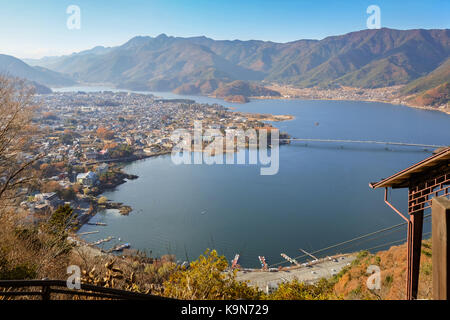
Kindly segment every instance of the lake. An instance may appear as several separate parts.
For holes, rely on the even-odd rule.
[[[294,142],[280,147],[280,162],[278,175],[261,177],[259,165],[176,165],[172,163],[170,155],[147,159],[128,164],[125,168],[127,172],[138,175],[139,179],[128,182],[103,195],[110,199],[132,206],[134,210],[129,216],[121,216],[116,210],[106,210],[97,214],[90,222],[106,222],[108,227],[82,226],[81,232],[100,230],[98,234],[84,236],[85,240],[92,241],[110,236],[121,237],[121,243],[129,242],[133,248],[143,250],[152,255],[175,254],[179,260],[193,260],[208,248],[213,248],[231,260],[237,252],[241,255],[241,265],[248,267],[259,267],[258,255],[266,256],[269,265],[283,260],[280,253],[293,257],[304,255],[298,249],[312,252],[355,237],[403,222],[401,218],[383,203],[384,190],[372,190],[368,184],[386,177],[432,154],[422,148],[361,144],[311,143]],[[236,111],[293,115],[296,119],[273,124],[293,137],[302,138],[371,140],[443,145],[450,145],[450,116],[443,113],[374,102],[287,100],[254,100],[246,104],[238,105],[211,98],[182,96],[206,103],[216,103],[236,107]],[[388,248],[391,242],[406,239],[406,226],[370,238],[321,252],[319,256],[370,248],[374,251]],[[394,205],[406,212],[407,190],[397,190],[392,193]],[[165,93],[154,93],[165,98],[176,98],[181,96]],[[430,232],[430,218],[424,221],[424,233]],[[95,87],[75,89],[88,91],[111,89]],[[106,249],[116,243],[108,243]]]

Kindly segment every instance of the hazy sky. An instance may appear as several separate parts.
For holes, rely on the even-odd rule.
[[[0,0],[0,53],[13,55],[20,58],[36,58],[44,56],[66,54],[91,48],[98,45],[109,46],[120,45],[136,35],[156,36],[162,33],[174,36],[194,36],[203,35],[216,39],[254,39],[284,42],[302,39],[321,39],[327,36],[365,29],[368,16],[366,10],[369,5],[378,5],[381,10],[381,26],[399,29],[426,28],[450,28],[450,0],[394,0],[271,0],[178,0],[89,0]],[[78,5],[81,11],[81,28],[77,30],[69,30],[66,23],[69,16],[66,12],[69,5]]]

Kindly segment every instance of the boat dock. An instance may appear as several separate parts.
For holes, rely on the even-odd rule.
[[[238,266],[238,262],[240,257],[239,253],[238,255],[237,253],[232,261],[232,263],[231,268],[233,269],[237,267]]]
[[[91,245],[95,245],[93,246],[97,245],[111,241],[111,240],[115,238],[111,236],[110,237],[96,241],[96,242],[89,244]]]
[[[267,270],[268,268],[266,260],[264,256],[258,256],[258,258],[261,264],[263,270]]]
[[[128,243],[126,243],[124,244],[115,246],[115,247],[107,251],[107,252],[111,253],[109,252],[119,252],[124,250],[122,249],[126,249],[131,247],[132,246]]]
[[[79,236],[86,235],[95,234],[100,232],[98,231],[93,231],[89,232],[86,232],[78,233]]]
[[[286,260],[292,264],[297,265],[295,266],[300,266],[300,264],[295,259],[291,258],[285,254],[283,253],[281,253],[281,256]]]
[[[107,226],[107,224],[105,223],[97,222],[93,223],[89,222],[86,224],[90,225],[99,226]]]

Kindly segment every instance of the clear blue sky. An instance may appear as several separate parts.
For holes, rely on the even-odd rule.
[[[366,28],[367,6],[374,4],[381,8],[381,27],[401,29],[424,28],[450,28],[450,0],[444,0],[368,0],[257,0],[145,0],[68,0],[0,0],[0,53],[11,54],[21,58],[35,58],[50,55],[65,54],[91,48],[98,45],[109,46],[120,45],[136,35],[145,35],[156,36],[162,33],[175,36],[192,36],[203,35],[216,39],[254,39],[284,42],[307,38],[312,39],[321,39],[327,36],[341,34]],[[81,30],[69,30],[66,26],[68,15],[65,11],[69,5],[78,5],[81,10]]]

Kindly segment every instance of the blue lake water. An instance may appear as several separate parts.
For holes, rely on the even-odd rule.
[[[301,256],[300,248],[312,251],[402,222],[401,218],[383,203],[384,190],[371,190],[368,184],[386,177],[430,155],[432,151],[419,148],[359,144],[305,143],[296,142],[280,147],[279,174],[261,177],[259,165],[174,165],[169,155],[135,162],[126,166],[126,171],[138,175],[139,179],[128,182],[105,194],[107,198],[132,206],[134,210],[129,216],[122,216],[114,210],[107,210],[96,215],[91,221],[107,222],[108,227],[84,226],[80,232],[99,230],[98,234],[85,236],[85,240],[92,241],[109,236],[121,237],[121,242],[130,242],[133,248],[143,250],[152,255],[175,254],[179,260],[193,260],[207,248],[214,248],[231,260],[236,253],[241,253],[241,264],[250,267],[259,267],[258,255],[264,255],[270,264],[282,261],[281,252],[293,257]],[[206,97],[184,97],[207,103],[216,103],[236,107],[237,111],[293,115],[296,119],[274,124],[294,137],[303,138],[374,140],[427,144],[450,145],[450,116],[436,111],[428,111],[381,103],[340,101],[270,100],[256,100],[243,105],[237,105]],[[318,256],[369,248],[386,249],[383,244],[406,238],[406,227],[382,235],[322,252]],[[392,193],[393,201],[401,210],[406,211],[407,190],[397,190]],[[424,233],[430,232],[430,218],[424,223]],[[173,94],[154,93],[167,98],[181,97]],[[104,246],[109,249],[113,242]],[[103,89],[96,87],[88,90]]]

